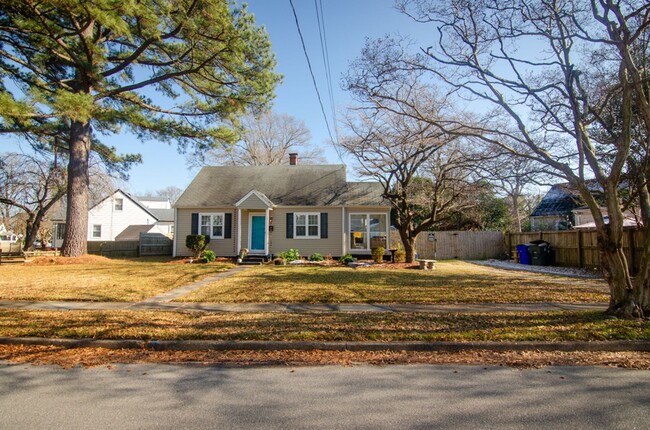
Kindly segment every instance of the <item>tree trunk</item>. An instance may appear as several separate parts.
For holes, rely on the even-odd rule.
[[[88,217],[89,173],[89,157],[91,145],[91,123],[72,122],[71,126],[67,192],[67,211],[65,235],[61,254],[68,257],[79,256],[87,253]]]
[[[28,213],[28,218],[26,222],[24,244],[23,249],[28,250],[32,248],[34,243],[36,239],[37,233],[42,219],[42,215],[40,218],[37,214],[32,213]]]
[[[639,270],[634,280],[634,297],[638,305],[643,312],[643,315],[650,315],[650,236],[646,232],[642,254],[640,260],[640,265]]]
[[[645,315],[650,315],[650,234],[646,231],[641,246],[642,251],[640,256],[638,272],[635,277],[634,284],[635,299],[643,311]],[[650,225],[650,193],[648,189],[648,181],[650,178],[650,174],[648,173],[637,179],[646,179],[644,180],[639,180],[639,205],[641,212],[641,217],[646,230]],[[631,246],[639,245],[631,242]]]
[[[605,225],[604,228],[599,228],[597,234],[603,272],[604,277],[610,288],[610,300],[607,313],[624,318],[643,318],[643,312],[636,300],[627,262],[622,247],[622,240],[618,238],[616,232],[612,232],[609,225]]]
[[[409,232],[405,229],[403,230],[400,225],[398,229],[402,243],[404,247],[406,259],[406,263],[411,263],[415,261],[415,237]]]

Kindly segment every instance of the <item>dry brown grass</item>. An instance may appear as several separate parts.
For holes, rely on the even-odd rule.
[[[394,313],[223,313],[218,314],[138,311],[42,311],[0,310],[0,336],[15,337],[32,337],[167,340],[184,339],[240,341],[244,340],[295,341],[375,341],[384,342],[407,341],[567,341],[650,340],[650,321],[613,320],[601,312],[539,312],[460,314]]]
[[[112,260],[104,256],[92,255],[77,256],[79,257],[43,256],[35,257],[25,263],[28,266],[41,266],[64,265],[87,264],[109,264]]]
[[[350,366],[360,364],[382,365],[401,364],[478,364],[500,366],[527,367],[593,365],[641,369],[650,369],[650,352],[569,352],[523,351],[500,352],[488,351],[432,352],[380,351],[365,352],[313,350],[309,351],[284,350],[280,351],[156,351],[148,350],[89,348],[68,349],[52,346],[26,346],[0,345],[0,359],[16,364],[23,363],[31,363],[35,365],[57,365],[65,368],[102,366],[117,363],[199,363],[204,365],[243,366],[279,365],[283,366],[336,365]]]
[[[424,271],[409,269],[391,270],[388,264],[385,268],[372,268],[276,266],[261,266],[217,282],[179,299],[179,301],[208,302],[270,302],[293,303],[486,303],[557,302],[607,302],[608,292],[604,281],[578,279],[549,275],[505,270],[476,265],[460,261],[443,261],[438,263],[436,271]]]
[[[153,258],[123,259],[112,259],[96,256],[85,256],[76,258],[56,257],[38,257],[33,263],[24,265],[0,265],[0,299],[19,300],[37,300],[41,301],[54,300],[85,301],[138,301],[231,268],[232,264],[225,263],[197,264],[168,264],[169,259]]]

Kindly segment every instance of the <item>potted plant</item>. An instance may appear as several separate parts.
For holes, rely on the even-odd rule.
[[[242,248],[239,253],[237,260],[238,263],[241,263],[248,253],[248,249],[246,248]]]

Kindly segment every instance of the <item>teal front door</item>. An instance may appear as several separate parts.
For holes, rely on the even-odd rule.
[[[260,251],[264,252],[265,248],[265,236],[266,232],[265,223],[265,215],[257,216],[253,215],[251,218],[251,232],[250,247],[250,251]]]

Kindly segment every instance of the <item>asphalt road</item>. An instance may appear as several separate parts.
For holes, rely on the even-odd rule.
[[[261,428],[265,429],[310,428],[368,428],[472,428],[515,429],[519,428],[624,429],[646,429],[650,427],[650,371],[579,367],[553,367],[523,370],[503,367],[459,366],[360,366],[231,368],[165,365],[120,365],[98,368],[65,370],[50,366],[12,365],[0,364],[0,429],[100,429],[136,429]]]

